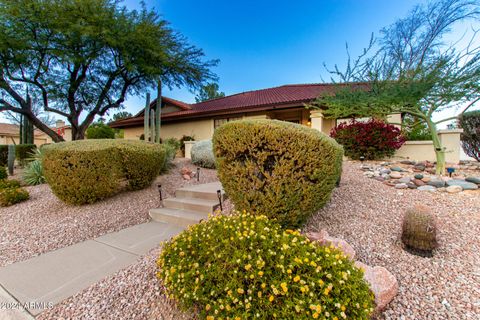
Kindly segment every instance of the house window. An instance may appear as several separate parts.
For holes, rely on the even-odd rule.
[[[231,118],[226,118],[218,119],[214,119],[214,129],[216,129],[222,125],[230,121],[233,121],[242,119],[242,117],[233,117]]]

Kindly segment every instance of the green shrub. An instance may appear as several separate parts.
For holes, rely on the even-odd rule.
[[[151,185],[153,181],[159,174],[165,164],[165,158],[166,154],[164,145],[136,141],[124,141],[119,143],[114,143],[120,154],[121,162],[117,164],[120,168],[121,176],[128,180],[128,190],[139,190]]]
[[[191,159],[192,163],[198,166],[205,168],[209,168],[214,169],[215,167],[215,157],[213,153],[213,149],[212,140],[204,140],[195,143],[192,147],[191,152]]]
[[[103,123],[99,122],[98,123],[94,123],[88,127],[86,131],[86,135],[87,139],[115,139],[115,131],[107,125]]]
[[[20,144],[15,146],[15,156],[16,158],[22,166],[26,165],[26,163],[31,156],[31,154],[35,152],[36,148],[36,145],[32,144]]]
[[[7,166],[8,160],[8,145],[0,145],[0,166],[2,167]]]
[[[296,227],[304,223],[307,218],[326,203],[340,176],[343,152],[341,147],[332,139],[316,130],[299,125],[275,120],[231,121],[216,129],[213,140],[214,151],[217,161],[218,175],[226,192],[231,198],[236,208],[278,219],[282,226]]]
[[[10,206],[12,205],[26,200],[29,199],[29,192],[22,188],[16,188],[12,187],[10,188],[0,188],[0,206],[3,207]]]
[[[180,143],[178,139],[174,138],[168,138],[170,139],[166,139],[163,143],[165,150],[166,155],[165,158],[165,164],[162,170],[162,172],[166,171],[172,167],[173,159],[174,161],[177,152],[180,148]]]
[[[118,140],[85,140],[81,141],[66,142],[49,145],[44,148],[43,165],[44,175],[53,192],[64,202],[75,204],[91,203],[119,192],[124,187],[131,190],[137,190],[149,186],[158,174],[164,163],[165,152],[163,146],[138,141]]]
[[[476,110],[474,111],[466,112],[460,116],[459,123],[460,126],[463,130],[461,137],[462,148],[467,155],[479,161],[480,161],[480,110]]]
[[[10,180],[4,179],[6,180],[0,180],[0,189],[17,188],[21,187],[20,186],[20,182],[17,180]]]
[[[7,170],[5,166],[0,165],[0,180],[3,180],[7,178],[8,177]]]
[[[162,281],[171,297],[175,298],[183,308],[197,308],[201,319],[323,319],[329,314],[328,319],[368,319],[373,309],[373,295],[363,277],[363,272],[355,267],[352,262],[340,251],[332,247],[324,247],[311,242],[297,231],[283,231],[279,225],[270,221],[265,216],[245,214],[214,217],[191,227],[166,243],[157,262],[159,269],[158,276]]]

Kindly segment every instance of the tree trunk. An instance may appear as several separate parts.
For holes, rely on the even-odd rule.
[[[432,136],[432,140],[434,148],[435,148],[436,162],[436,174],[439,175],[445,175],[446,166],[445,159],[445,151],[442,145],[435,125],[431,120],[427,120],[426,122]]]
[[[71,127],[72,133],[72,141],[78,140],[82,140],[85,139],[85,135],[86,129],[83,128],[83,126],[80,126],[80,128],[78,128],[72,125]]]
[[[27,114],[23,115],[26,116],[30,121],[33,125],[35,127],[46,134],[55,142],[60,142],[65,141],[63,137],[56,132],[32,114]]]

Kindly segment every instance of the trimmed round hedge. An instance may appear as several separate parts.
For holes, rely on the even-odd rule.
[[[224,188],[238,210],[245,210],[277,219],[283,227],[299,227],[312,214],[325,205],[341,174],[343,148],[331,138],[316,130],[296,124],[273,120],[241,120],[227,123],[216,129],[213,139],[213,147],[217,163],[218,174]]]
[[[191,227],[165,244],[157,262],[159,269],[157,276],[161,279],[170,297],[176,299],[184,309],[197,308],[200,319],[368,319],[373,310],[374,297],[363,277],[363,271],[355,267],[352,262],[340,251],[332,247],[324,247],[310,241],[297,231],[288,230],[284,231],[279,224],[269,221],[266,216],[243,213],[239,215],[214,217]]]
[[[43,147],[44,155],[42,161],[45,179],[53,191],[62,201],[72,204],[80,204],[91,203],[110,196],[125,188],[132,190],[137,190],[149,186],[161,170],[165,162],[165,151],[162,145],[138,141],[99,139],[97,140],[88,140],[65,142],[50,145]]]

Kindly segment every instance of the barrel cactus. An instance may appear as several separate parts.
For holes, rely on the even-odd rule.
[[[431,255],[432,251],[438,246],[437,237],[437,228],[435,218],[427,207],[418,205],[407,210],[403,219],[402,232],[402,241],[408,249],[414,250],[417,253],[427,255]]]

